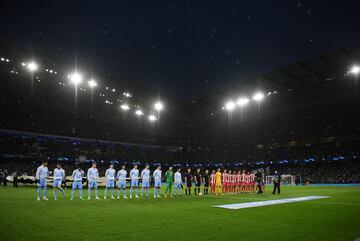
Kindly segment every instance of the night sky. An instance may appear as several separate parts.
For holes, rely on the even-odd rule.
[[[229,84],[240,84],[244,80],[248,80],[263,73],[299,60],[344,47],[351,47],[360,43],[360,1],[289,1],[252,0],[242,1],[204,1],[200,0],[188,1],[181,0],[177,1],[120,1],[116,0],[100,1],[14,1],[2,1],[0,13],[1,41],[1,49],[10,49],[26,55],[30,53],[40,59],[50,61],[61,62],[71,70],[76,58],[79,66],[89,72],[98,73],[106,73],[113,82],[123,79],[138,81],[148,86],[154,86],[160,92],[174,95],[184,100],[191,100]]]

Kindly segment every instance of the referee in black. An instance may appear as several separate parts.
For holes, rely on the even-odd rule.
[[[276,194],[276,190],[277,190],[277,194],[280,194],[280,188],[281,176],[276,170],[274,176],[273,180],[274,188],[272,194]]]

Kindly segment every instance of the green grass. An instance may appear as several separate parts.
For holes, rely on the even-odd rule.
[[[200,197],[185,197],[153,199],[111,200],[62,200],[59,195],[58,201],[53,201],[52,189],[48,190],[49,201],[36,201],[36,189],[23,187],[16,189],[10,187],[4,188],[0,187],[0,241],[13,240],[50,241],[68,240],[85,241],[98,240],[110,241],[121,240],[201,240],[232,240],[253,241],[258,240],[321,241],[353,241],[360,236],[360,187],[283,187],[281,195],[277,196],[272,195],[267,191],[264,195],[248,194]],[[327,195],[332,197],[327,199],[236,210],[221,209],[211,207],[214,205],[256,201],[292,197],[308,196],[311,195]],[[70,193],[68,188],[67,192],[68,198]]]

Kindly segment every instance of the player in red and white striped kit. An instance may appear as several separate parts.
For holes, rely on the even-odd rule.
[[[234,193],[232,194],[236,193],[236,171],[234,171],[232,172],[231,181],[231,193]]]
[[[228,182],[227,193],[231,193],[232,191],[232,172],[230,169],[228,172],[228,180],[227,184]]]
[[[225,194],[227,189],[227,185],[228,177],[227,171],[225,168],[222,175],[222,194]]]
[[[231,182],[231,171],[229,170],[227,174],[225,179],[226,183],[226,193],[229,193],[230,192]]]
[[[228,191],[226,192],[231,193],[232,191],[232,172],[233,171],[229,170],[228,175]]]
[[[246,174],[245,170],[243,170],[242,175],[242,192],[245,193],[246,191]]]
[[[238,171],[236,175],[236,193],[240,193],[241,191],[241,184],[242,180],[241,171]]]
[[[255,192],[255,175],[256,174],[252,173],[250,175],[250,191]]]
[[[216,188],[216,179],[215,170],[213,170],[210,176],[210,192],[211,194],[215,194]]]
[[[245,171],[245,192],[249,192],[250,180],[250,176],[248,172],[246,173]]]

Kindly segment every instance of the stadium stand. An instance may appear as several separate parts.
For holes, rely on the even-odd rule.
[[[277,169],[283,173],[302,176],[302,182],[317,183],[352,183],[359,182],[360,134],[360,110],[359,91],[356,80],[346,74],[348,67],[360,53],[359,49],[343,50],[337,51],[293,64],[259,77],[257,87],[246,83],[228,87],[188,103],[171,97],[163,96],[167,106],[158,123],[151,125],[132,116],[121,113],[117,106],[122,100],[113,105],[104,105],[104,98],[97,93],[91,103],[88,93],[80,93],[77,105],[75,107],[73,92],[58,84],[58,77],[39,74],[31,91],[28,74],[12,74],[12,67],[1,65],[0,76],[2,83],[0,105],[0,153],[2,173],[33,174],[37,162],[45,159],[51,162],[62,161],[68,172],[73,168],[73,163],[81,158],[102,163],[99,168],[105,168],[109,162],[130,164],[134,162],[168,165],[213,167],[220,166],[235,169],[248,169],[267,168],[268,172]],[[266,100],[260,104],[248,106],[242,112],[236,111],[229,113],[221,108],[229,97],[236,98],[244,93],[252,93],[256,88],[267,91]],[[147,107],[152,100],[148,92],[138,85],[127,83],[126,88],[134,88],[134,102]],[[109,98],[115,99],[119,97],[110,93]],[[125,87],[115,86],[120,89]]]

